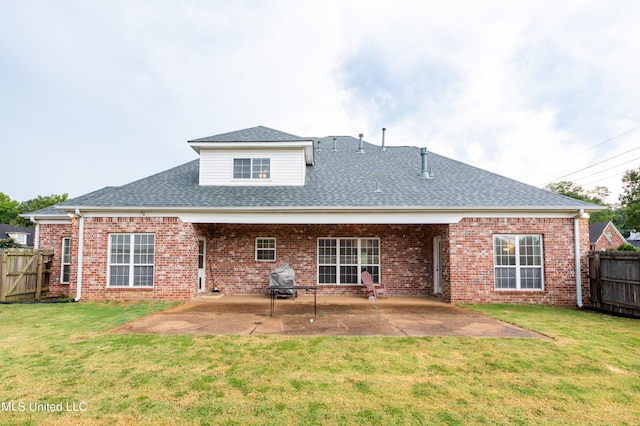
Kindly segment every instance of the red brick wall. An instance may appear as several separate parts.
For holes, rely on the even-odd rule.
[[[573,219],[535,219],[464,219],[457,224],[451,225],[448,245],[450,260],[450,282],[446,300],[455,303],[527,303],[572,306],[576,305],[575,288],[574,233]],[[544,290],[508,291],[494,289],[493,234],[541,234],[543,239],[544,261]],[[586,305],[588,301],[587,262],[586,254],[589,248],[588,219],[580,219],[581,256],[583,301]]]
[[[39,248],[54,251],[53,261],[51,265],[51,271],[49,279],[49,295],[54,296],[69,296],[69,284],[63,284],[60,282],[61,276],[61,263],[62,239],[66,237],[72,237],[72,229],[71,224],[48,224],[39,226]],[[72,245],[74,244],[72,239]]]
[[[381,255],[381,279],[387,286],[391,295],[425,295],[433,292],[432,238],[435,228],[423,225],[251,225],[222,224],[218,225],[201,225],[197,227],[199,232],[207,236],[207,280],[209,289],[216,285],[222,292],[232,294],[266,294],[270,274],[280,263],[290,262],[296,272],[296,282],[300,285],[315,285],[317,281],[317,239],[325,237],[338,237],[379,238]],[[277,257],[275,262],[255,261],[255,239],[259,237],[276,237]],[[363,285],[322,285],[319,294],[364,295]]]
[[[84,256],[82,276],[82,300],[190,300],[197,292],[197,238],[194,233],[192,225],[183,223],[176,218],[156,218],[152,217],[130,218],[96,218],[86,217],[84,221]],[[155,233],[155,251],[154,288],[107,288],[108,253],[109,233]],[[78,219],[74,219],[72,249],[72,268],[70,289],[71,297],[76,295],[77,267]]]
[[[317,239],[325,237],[379,238],[381,254],[381,280],[387,284],[391,295],[427,295],[433,293],[433,236],[441,236],[442,297],[444,301],[456,303],[536,303],[575,306],[575,289],[573,219],[465,219],[454,225],[256,225],[227,224],[193,225],[181,222],[176,218],[85,218],[83,283],[82,300],[189,300],[197,294],[197,269],[198,235],[207,236],[206,270],[207,290],[218,287],[221,292],[231,294],[266,294],[269,274],[281,263],[290,262],[296,271],[298,285],[314,285],[317,281]],[[541,291],[495,291],[494,283],[493,235],[498,233],[539,234],[543,235],[545,288]],[[109,233],[147,232],[156,234],[155,282],[153,289],[120,289],[107,287],[108,243]],[[59,283],[61,238],[70,235],[71,226],[41,225],[41,247],[55,250],[52,278],[52,288]],[[277,258],[275,262],[259,262],[255,260],[255,241],[256,237],[274,237],[277,242]],[[583,301],[588,304],[588,291],[586,253],[589,247],[588,224],[586,219],[579,221],[582,251]],[[68,294],[76,296],[78,219],[74,219],[72,237],[72,269]],[[359,285],[322,286],[320,294],[364,295],[363,287]]]

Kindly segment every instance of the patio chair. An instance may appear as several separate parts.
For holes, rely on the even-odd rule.
[[[384,294],[387,299],[388,297],[388,292],[384,283],[374,283],[372,277],[370,273],[365,271],[361,273],[361,279],[363,284],[365,285],[366,295],[372,294],[377,301],[379,294]]]

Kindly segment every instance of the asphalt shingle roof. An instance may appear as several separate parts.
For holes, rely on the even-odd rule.
[[[540,189],[430,152],[428,156],[429,166],[433,173],[433,179],[420,179],[421,157],[420,148],[388,146],[385,152],[375,145],[364,142],[364,153],[358,152],[359,139],[347,136],[331,136],[320,138],[303,138],[261,127],[196,140],[216,142],[233,141],[279,140],[314,140],[320,142],[321,149],[315,152],[315,164],[308,167],[305,186],[199,186],[199,160],[195,160],[149,177],[118,187],[109,187],[60,203],[59,207],[137,208],[210,209],[235,207],[242,208],[381,208],[460,209],[464,210],[481,209],[597,209],[597,206]],[[335,137],[337,150],[332,150]]]
[[[273,142],[309,140],[311,138],[304,138],[262,126],[258,126],[252,128],[196,139],[189,141],[190,142]]]

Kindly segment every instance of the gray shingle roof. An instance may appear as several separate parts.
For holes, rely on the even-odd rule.
[[[400,208],[470,210],[484,209],[543,210],[581,209],[598,210],[597,206],[534,187],[430,152],[429,163],[434,175],[433,179],[420,179],[421,157],[419,148],[389,146],[384,153],[380,147],[364,142],[365,153],[358,153],[358,139],[347,136],[336,136],[337,151],[333,150],[333,137],[313,138],[302,138],[263,127],[256,128],[200,139],[198,141],[279,140],[286,138],[320,141],[322,149],[315,152],[315,165],[307,167],[306,185],[300,186],[200,186],[198,182],[199,161],[195,160],[149,177],[118,187],[110,187],[61,203],[58,207],[137,208],[145,209],[162,208],[178,209],[257,208]]]
[[[191,140],[188,142],[271,142],[294,141],[310,140],[310,138],[303,138],[266,127],[261,126],[245,129],[207,137]]]

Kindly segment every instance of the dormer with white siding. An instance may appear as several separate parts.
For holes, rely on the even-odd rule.
[[[252,128],[189,141],[189,145],[200,155],[199,174],[199,185],[204,186],[300,186],[305,185],[306,167],[313,164],[313,139],[303,138],[264,127],[260,126]]]

